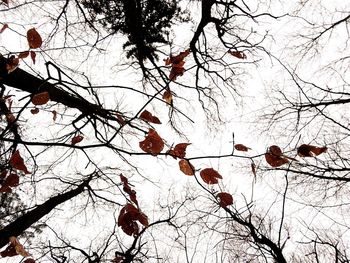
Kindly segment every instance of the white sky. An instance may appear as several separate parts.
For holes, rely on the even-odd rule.
[[[162,125],[154,125],[160,136],[166,140],[169,145],[184,142],[192,143],[187,149],[187,157],[228,154],[232,152],[232,133],[235,133],[235,143],[242,143],[254,149],[249,153],[239,153],[243,155],[255,155],[264,153],[268,146],[276,144],[291,150],[289,134],[294,132],[286,129],[294,124],[289,122],[283,132],[263,132],[262,120],[259,116],[272,105],[268,101],[276,94],[270,94],[273,87],[285,87],[285,92],[295,94],[294,86],[289,87],[289,76],[282,72],[279,64],[261,53],[248,55],[248,62],[254,59],[261,60],[255,65],[242,65],[247,74],[242,77],[237,85],[242,97],[226,97],[221,100],[221,116],[227,122],[219,125],[214,121],[209,123],[197,102],[196,92],[180,89],[172,84],[170,88],[190,102],[175,98],[174,104],[188,114],[196,122],[192,126],[181,118],[178,123],[188,140],[177,135],[168,123],[168,107],[155,102],[145,107],[162,121]],[[151,221],[157,219],[165,211],[155,211],[158,200],[164,202],[168,197],[170,201],[181,201],[188,190],[203,195],[194,178],[183,175],[178,168],[178,162],[171,157],[131,156],[126,158],[140,168],[141,177],[125,163],[120,162],[117,157],[104,149],[89,151],[100,167],[111,168],[108,175],[117,177],[120,173],[132,178],[133,188],[136,190],[141,209],[148,215]],[[140,75],[121,64],[129,62],[120,54],[120,49],[125,39],[114,37],[102,44],[106,51],[102,54],[93,51],[87,58],[86,49],[52,50],[44,54],[38,53],[35,66],[27,58],[26,63],[45,76],[44,61],[52,60],[84,73],[95,85],[123,85],[141,89]],[[266,211],[276,199],[269,213],[277,219],[274,223],[278,227],[281,204],[281,192],[276,192],[283,190],[284,178],[280,173],[263,174],[258,169],[258,179],[254,185],[249,160],[240,160],[233,158],[215,159],[217,158],[196,160],[192,162],[197,169],[211,167],[219,171],[224,178],[217,188],[232,193],[237,208],[244,207],[244,196],[250,201],[251,193],[254,192],[253,200],[257,210]],[[305,26],[300,18],[285,18],[272,22],[266,18],[253,29],[262,32],[269,30],[271,37],[266,40],[265,47],[277,57],[293,66],[300,59],[297,70],[303,78],[325,84],[336,84],[338,80],[337,76],[326,76],[314,73],[322,65],[326,65],[330,60],[346,51],[342,44],[347,36],[345,27],[334,33],[334,38],[325,46],[320,47],[320,53],[312,59],[297,52],[297,48],[287,49],[286,46],[299,45],[290,41],[292,35]],[[88,214],[72,218],[68,217],[71,207],[83,206],[86,199],[77,199],[52,214],[48,220],[48,224],[71,236],[77,245],[88,244],[97,231],[108,230],[114,221],[112,214],[118,212],[119,208],[100,206],[94,212],[90,206]],[[55,167],[50,167],[51,161],[68,149],[54,149],[36,158],[39,168],[35,178],[42,181],[35,183],[36,192],[35,197],[28,200],[29,205],[43,202],[54,190],[62,187],[60,183],[51,183],[48,173],[52,172],[67,179],[75,179],[77,173],[86,174],[92,171],[93,167],[86,168],[87,161],[80,152],[72,154]],[[14,10],[9,14],[1,11],[0,22],[7,22],[15,32],[7,30],[0,35],[1,49],[13,52],[21,51],[26,48],[25,32],[28,28],[36,27],[45,41],[53,25],[47,23],[50,14],[42,9],[43,15],[32,16]],[[296,240],[302,234],[298,228],[301,224],[324,224],[325,228],[332,227],[332,220],[326,219],[330,214],[334,220],[338,211],[331,211],[325,215],[318,211],[297,203],[303,201],[308,202],[308,196],[298,196],[297,188],[287,201],[287,221]],[[54,124],[51,113],[42,111],[37,115],[31,115],[29,110],[22,115],[23,122],[21,129],[23,135],[40,140],[52,138],[62,133],[60,123],[68,123],[70,118],[60,116]],[[145,103],[145,97],[131,92],[106,88],[99,91],[103,102],[108,109],[120,104],[122,111],[131,115],[136,113]],[[328,22],[321,12],[333,12],[334,6],[341,10],[348,8],[349,4],[344,1],[321,1],[322,6],[328,10],[318,10],[317,2],[307,1],[316,9],[315,14],[302,11],[298,14],[313,20],[321,19]],[[175,29],[173,34],[176,38],[173,52],[176,54],[188,47],[183,46],[191,36],[191,26],[180,26]],[[271,4],[272,10],[279,14],[286,12],[295,5],[286,0]],[[43,50],[62,46],[59,36],[44,44]],[[24,199],[28,192],[34,193],[28,178],[24,180],[23,190],[18,190]],[[203,243],[210,245],[209,251],[216,250],[214,245],[217,239],[207,240],[211,237],[203,237],[199,246],[205,250]],[[85,129],[83,144],[87,144],[95,140],[91,130]],[[141,135],[129,142],[130,148],[139,151],[138,142],[144,139]],[[25,94],[12,91],[11,94],[15,94],[14,103],[20,105]],[[303,140],[308,143],[314,132],[302,131]],[[184,82],[192,80],[191,72],[187,72],[178,80]],[[286,253],[293,252],[296,246],[293,239],[286,247]],[[52,109],[62,114],[63,109],[62,105],[55,105]],[[185,68],[189,68],[193,63],[190,56],[186,60]],[[114,195],[113,199],[118,202],[126,202],[118,195]],[[192,262],[202,262],[202,257],[198,255]],[[38,154],[42,149],[38,147],[30,150]],[[259,158],[255,164],[264,163],[264,158]],[[21,153],[28,158],[24,148],[20,147]],[[177,262],[185,262],[182,254]],[[209,203],[205,197],[200,199],[205,204]],[[114,193],[108,192],[103,194],[111,197]],[[87,32],[82,32],[82,38],[86,37]],[[254,5],[255,1],[249,1],[248,5]],[[347,220],[338,214],[342,222]],[[238,59],[231,57],[232,63]],[[167,232],[157,233],[166,236]],[[43,259],[38,262],[50,262]],[[68,115],[75,112],[68,110]],[[53,238],[51,233],[46,238]]]

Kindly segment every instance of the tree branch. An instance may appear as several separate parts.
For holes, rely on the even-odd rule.
[[[36,208],[23,215],[17,219],[0,230],[0,248],[6,245],[9,241],[9,237],[14,236],[16,237],[20,235],[33,224],[49,213],[55,208],[59,205],[69,200],[83,192],[85,187],[87,186],[90,181],[92,177],[92,175],[80,184],[76,188],[62,194],[60,194],[51,198],[42,204],[37,206]]]

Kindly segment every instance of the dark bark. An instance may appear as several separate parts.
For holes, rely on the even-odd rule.
[[[91,179],[91,177],[86,180],[75,188],[62,194],[52,197],[48,200],[42,204],[37,206],[37,207],[18,218],[17,219],[0,230],[0,248],[6,245],[9,241],[9,237],[14,236],[16,237],[20,235],[27,229],[32,225],[38,221],[43,217],[51,212],[55,208],[59,205],[69,200],[83,192],[85,187],[86,187]]]
[[[3,115],[5,115],[7,119],[8,125],[8,126],[6,129],[10,130],[13,134],[16,141],[21,140],[20,136],[18,132],[18,125],[16,121],[11,121],[9,117],[12,114],[10,110],[7,106],[5,102],[2,100],[0,100],[0,116]],[[3,94],[2,93],[4,92],[1,92],[0,98],[1,98]],[[14,148],[16,148],[15,146]]]
[[[116,119],[109,110],[103,109],[100,105],[94,104],[88,101],[82,97],[77,96],[59,88],[58,86],[37,77],[19,68],[17,68],[12,72],[8,74],[2,69],[0,69],[2,73],[0,77],[0,83],[29,93],[33,95],[43,92],[48,92],[50,96],[50,100],[61,103],[68,107],[77,109],[83,114],[87,116],[97,116],[101,117],[105,119]],[[6,58],[0,56],[0,65],[3,69],[4,64],[6,67]]]
[[[201,13],[201,19],[192,39],[190,43],[190,47],[192,52],[196,52],[196,50],[197,50],[195,46],[197,42],[205,27],[211,22],[215,21],[211,15],[211,9],[213,5],[216,2],[213,0],[202,0]]]
[[[233,212],[229,209],[225,207],[225,211],[228,212],[233,220],[241,225],[246,227],[249,230],[250,234],[254,241],[257,245],[261,245],[267,247],[270,251],[270,252],[276,263],[287,263],[287,262],[283,254],[282,248],[280,247],[274,242],[266,236],[258,231],[251,221],[249,220],[244,220],[239,217]]]

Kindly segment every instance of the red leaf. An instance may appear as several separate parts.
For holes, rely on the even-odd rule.
[[[225,207],[226,207],[233,204],[233,198],[231,194],[224,192],[222,192],[217,194],[217,198],[219,199],[219,205],[224,208]]]
[[[18,240],[15,236],[11,236],[9,239],[11,244],[14,246],[17,253],[18,254],[24,257],[27,257],[31,255],[25,250],[23,246]]]
[[[189,144],[190,146],[190,143],[180,143],[176,145],[173,150],[171,150],[168,152],[176,157],[183,158],[184,158],[186,154],[186,149]]]
[[[20,52],[20,54],[18,56],[19,59],[23,59],[27,57],[28,57],[29,53],[29,51],[22,51],[24,52]]]
[[[57,118],[57,111],[55,110],[52,111],[53,117],[53,121],[55,122]]]
[[[172,104],[173,100],[172,94],[169,88],[167,88],[162,97],[168,104]]]
[[[31,109],[30,112],[34,115],[38,113],[39,113],[39,109],[37,108],[33,108],[35,109]]]
[[[184,61],[182,60],[190,54],[190,50],[188,49],[184,51],[179,53],[179,55],[175,56],[171,56],[165,60],[166,64],[165,62],[166,65],[174,64],[178,64]]]
[[[4,23],[6,24],[3,24],[2,28],[0,30],[0,34],[4,32],[4,30],[5,30],[9,27],[8,24]],[[4,0],[3,1],[4,3]],[[6,1],[5,0],[5,2],[6,2]]]
[[[148,227],[149,225],[148,218],[144,213],[140,212],[139,212],[137,220],[138,218],[138,220],[143,226]]]
[[[28,171],[26,166],[25,166],[23,158],[20,155],[19,151],[17,149],[14,154],[11,156],[10,161],[10,165],[14,168],[18,170],[20,170],[24,172],[25,174],[29,174],[30,172]]]
[[[185,70],[183,66],[184,66],[185,62],[183,61],[185,57],[189,56],[190,50],[188,49],[183,52],[180,52],[179,55],[175,56],[171,56],[165,60],[165,64],[168,65],[172,64],[172,68],[169,77],[170,80],[175,81],[177,77],[183,75],[183,74]]]
[[[170,70],[169,78],[171,81],[175,81],[178,76],[182,76],[185,71],[186,70],[182,67],[172,67],[171,72]]]
[[[129,195],[130,196],[130,200],[136,204],[138,207],[138,201],[136,195],[136,191],[134,190],[133,189]]]
[[[149,112],[146,110],[145,110],[141,113],[140,118],[141,119],[145,121],[157,124],[161,124],[160,120],[155,116],[154,116]]]
[[[35,260],[31,258],[27,258],[23,263],[35,263]]]
[[[78,135],[74,137],[71,139],[71,144],[74,145],[82,141],[84,138],[82,135]]]
[[[139,232],[139,228],[136,222],[137,221],[138,221],[143,225],[146,227],[148,226],[148,217],[137,208],[131,204],[127,204],[122,208],[118,217],[118,224],[127,235],[137,235]]]
[[[133,205],[129,204],[126,204],[121,210],[118,217],[118,224],[127,235],[137,235],[138,233],[138,229],[137,225],[134,219],[138,211],[137,210]]]
[[[7,61],[6,68],[9,74],[10,73],[12,72],[18,67],[19,63],[19,58],[14,56],[11,56]]]
[[[239,51],[228,51],[228,53],[237,58],[242,59],[246,59],[247,57],[243,52]]]
[[[289,163],[288,159],[283,157],[276,156],[269,153],[266,153],[265,156],[265,158],[268,164],[273,167],[278,167],[283,165]]]
[[[327,151],[327,147],[319,147],[311,145],[303,144],[301,146],[297,148],[297,152],[300,157],[312,157],[317,156]]]
[[[276,156],[280,156],[282,155],[282,151],[279,146],[273,145],[269,147],[269,153],[270,153]]]
[[[19,176],[16,174],[11,174],[8,176],[7,177],[3,183],[3,186],[6,187],[6,186],[11,187],[15,187],[19,185]]]
[[[117,117],[116,121],[121,125],[124,125],[126,122],[122,114],[118,113],[116,113],[116,117]]]
[[[211,168],[205,168],[207,169],[203,169],[200,173],[200,175],[204,182],[208,184],[216,184],[218,183],[218,179],[222,179],[222,176],[215,170]]]
[[[28,43],[30,48],[37,49],[35,48],[40,48],[42,44],[42,39],[40,35],[36,30],[37,29],[33,28],[27,31],[27,37]]]
[[[136,195],[136,191],[132,190],[128,183],[128,179],[121,174],[119,175],[121,180],[123,184],[123,191],[128,194],[132,202],[133,201],[138,207],[138,203]]]
[[[189,161],[185,160],[180,160],[179,163],[180,170],[186,175],[191,176],[193,176],[195,171],[195,168],[194,167]]]
[[[4,186],[0,187],[0,192],[7,193],[11,193],[12,191],[12,189],[8,186]]]
[[[12,257],[18,255],[18,254],[14,245],[13,244],[9,244],[11,245],[8,245],[4,251],[0,252],[1,257]]]
[[[6,113],[6,121],[10,124],[14,123],[16,119],[16,118],[12,113],[8,113],[7,115]]]
[[[235,144],[234,147],[236,150],[241,151],[247,151],[252,149],[242,144]]]
[[[33,62],[34,65],[36,61],[36,52],[32,51],[30,51],[31,58]]]
[[[270,146],[268,151],[269,152],[265,153],[265,158],[268,164],[273,167],[278,167],[283,165],[289,163],[289,160],[285,157],[282,155],[282,151],[279,146],[273,145],[271,146]]]
[[[49,101],[50,97],[48,92],[44,92],[36,94],[32,97],[31,102],[35,105],[43,105],[47,103]]]
[[[128,179],[124,176],[121,174],[119,175],[120,177],[121,182],[125,185],[126,184],[128,184]]]
[[[143,151],[147,153],[151,153],[152,155],[156,155],[160,153],[163,149],[164,147],[164,143],[162,139],[155,130],[151,129],[150,128],[148,134],[145,138],[144,141],[139,142],[139,146]]]

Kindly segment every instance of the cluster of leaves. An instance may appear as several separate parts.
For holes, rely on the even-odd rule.
[[[0,174],[0,178],[1,182],[0,192],[5,192],[9,193],[12,192],[12,187],[15,187],[19,185],[19,177],[17,174],[13,173],[8,173],[8,171],[7,170],[3,170]]]
[[[11,95],[8,95],[1,98],[0,98],[2,102],[4,102],[6,106],[4,110],[3,108],[3,114],[5,114],[6,120],[9,126],[10,126],[15,123],[16,118],[12,112],[12,102]]]
[[[269,147],[264,155],[266,162],[272,167],[278,167],[291,162],[289,161],[297,161],[296,159],[285,155],[282,151],[280,147],[276,145],[273,145]],[[298,147],[297,148],[297,155],[300,157],[315,157],[327,151],[327,147],[320,147],[312,145],[307,144],[303,144]],[[233,146],[236,150],[245,152],[249,150],[251,150],[252,149],[242,144],[237,144]],[[253,173],[255,174],[255,166],[256,165],[252,166]]]
[[[140,119],[141,119],[147,122],[157,124],[161,124],[161,122],[158,117],[155,116],[150,113],[149,111],[145,110],[140,114]]]
[[[36,106],[39,106],[47,104],[50,100],[50,96],[49,92],[45,91],[40,93],[35,94],[31,97],[31,101],[32,103],[35,107],[29,111],[33,114],[33,115],[38,114],[40,111],[38,107]],[[82,136],[78,135],[72,139],[72,143],[70,144],[74,145],[82,140],[83,138]],[[56,110],[52,110],[53,117],[52,118],[54,122],[56,121],[57,117],[57,112]]]
[[[289,157],[283,154],[283,153],[280,147],[276,145],[273,145],[268,148],[268,150],[265,154],[265,158],[268,164],[273,167],[278,167],[287,164],[291,161],[297,161],[295,158]],[[297,149],[297,155],[300,157],[314,157],[319,155],[327,151],[327,147],[319,147],[311,145],[305,144],[301,144]]]
[[[20,154],[18,150],[16,150],[12,155],[9,161],[9,163],[12,169],[9,171],[5,169],[0,172],[0,181],[1,183],[0,192],[12,193],[12,188],[18,186],[19,184],[19,177],[15,171],[16,170],[23,172],[24,174],[28,174],[30,173],[24,163],[24,161]]]
[[[36,94],[32,96],[31,101],[33,105],[35,105],[34,109],[31,109],[31,113],[34,115],[39,113],[40,109],[35,106],[45,105],[50,99],[49,93],[47,92],[42,92],[37,94]],[[54,117],[54,121],[55,119],[55,114],[53,111]]]
[[[36,52],[32,49],[37,49],[41,47],[43,42],[41,37],[39,33],[37,32],[35,28],[32,28],[27,31],[27,39],[29,48],[30,49],[19,53],[17,57],[13,55],[8,59],[6,67],[7,68],[7,72],[10,73],[18,67],[20,58],[21,59],[26,59],[29,55],[35,65],[36,59]],[[9,28],[8,24],[4,24],[0,30],[0,33],[4,33],[5,29]]]
[[[190,143],[180,143],[171,148],[165,153],[171,156],[175,159],[180,158],[179,165],[180,171],[186,175],[190,176],[194,176],[196,171],[195,167],[186,158],[186,150]],[[161,153],[164,147],[164,143],[162,138],[158,134],[154,129],[150,129],[147,135],[144,140],[139,143],[139,145],[142,150],[155,156]],[[215,169],[211,168],[206,168],[201,170],[200,171],[200,177],[205,183],[209,185],[218,184],[220,179],[222,179],[222,176]],[[233,204],[233,199],[230,193],[221,192],[216,196],[219,200],[219,206],[224,207]]]
[[[169,78],[171,81],[175,81],[178,76],[182,76],[185,71],[184,65],[185,63],[184,59],[190,54],[190,50],[188,49],[184,51],[179,53],[177,56],[171,56],[164,60],[165,61],[165,65],[171,65],[171,69],[170,73]]]
[[[10,243],[4,250],[0,252],[0,256],[3,257],[13,257],[19,255],[20,255],[26,258],[23,262],[24,263],[35,263],[35,261],[31,256],[24,248],[22,244],[18,241],[16,237],[13,236],[9,238]]]
[[[39,106],[47,104],[50,100],[50,96],[49,92],[45,91],[46,92],[43,92],[35,94],[31,97],[31,101],[34,106],[35,104],[35,106],[30,112],[34,115],[39,113],[40,111],[38,107],[36,106]],[[52,118],[54,122],[56,121],[57,117],[57,112],[56,110],[52,110],[53,117]],[[78,141],[78,139],[73,140],[74,138],[72,139],[72,143],[73,145],[76,143],[80,142],[83,138],[82,138]],[[77,141],[78,142],[73,143],[75,141]]]
[[[143,225],[144,227],[148,227],[149,223],[148,221],[148,217],[140,210],[136,196],[136,191],[131,188],[126,177],[121,174],[120,178],[123,185],[123,191],[128,194],[131,201],[124,206],[121,210],[118,217],[118,224],[124,232],[128,235],[133,236],[137,236],[140,230],[137,221]]]

